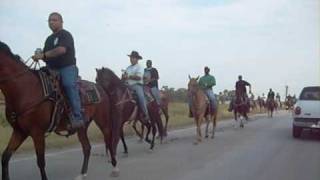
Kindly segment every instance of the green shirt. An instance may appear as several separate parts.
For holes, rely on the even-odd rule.
[[[209,74],[207,75],[205,75],[200,78],[199,83],[199,84],[201,88],[206,90],[207,89],[212,89],[212,87],[216,85],[216,82],[215,77]]]

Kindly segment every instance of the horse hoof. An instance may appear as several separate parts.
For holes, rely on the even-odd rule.
[[[206,135],[205,138],[208,138],[210,136]]]
[[[85,180],[87,176],[87,174],[82,174],[78,176],[73,180]]]
[[[120,170],[118,168],[114,168],[111,173],[110,176],[113,177],[119,177],[120,173]]]

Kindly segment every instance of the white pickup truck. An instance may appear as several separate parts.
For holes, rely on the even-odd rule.
[[[300,137],[303,130],[304,129],[312,129],[310,130],[316,129],[320,130],[320,86],[312,86],[308,87],[304,87],[302,91],[297,102],[294,107],[293,116],[293,126],[292,133],[294,138],[296,138]]]

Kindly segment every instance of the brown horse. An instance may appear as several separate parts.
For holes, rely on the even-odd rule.
[[[147,105],[148,110],[151,122],[142,121],[141,114],[139,112],[137,104],[131,93],[128,86],[117,77],[110,69],[106,68],[96,69],[97,73],[96,82],[103,87],[104,90],[110,95],[111,105],[114,110],[112,114],[112,119],[118,119],[119,122],[121,122],[120,129],[120,133],[121,139],[125,149],[124,153],[128,153],[127,146],[124,137],[123,127],[126,122],[134,121],[138,119],[143,125],[147,127],[148,130],[145,138],[146,142],[150,143],[150,150],[153,150],[154,147],[155,137],[157,130],[156,125],[157,125],[160,137],[162,142],[163,132],[163,127],[159,111],[159,107],[155,100],[154,100]],[[149,139],[149,135],[152,128],[152,134],[153,136],[151,142]]]
[[[160,105],[161,111],[163,114],[165,118],[165,124],[163,132],[163,136],[166,137],[167,135],[167,129],[169,118],[168,105],[169,107],[169,95],[164,91],[160,91],[160,98],[161,100]],[[141,132],[139,132],[137,128],[137,124],[139,121],[137,118],[133,123],[133,125],[132,126],[138,136],[139,136],[141,142],[143,140],[144,128],[145,127],[142,123],[140,124]]]
[[[191,101],[191,109],[196,125],[197,141],[194,143],[197,144],[202,141],[201,125],[205,117],[206,121],[206,129],[205,133],[207,134],[205,136],[207,139],[208,135],[209,124],[211,120],[212,121],[213,129],[211,138],[214,138],[215,130],[217,122],[217,109],[216,107],[214,111],[211,110],[210,105],[208,98],[200,87],[197,81],[198,81],[199,77],[195,78],[191,78],[189,75],[188,91],[189,97]]]
[[[44,96],[39,76],[22,62],[17,56],[13,55],[9,47],[0,41],[0,88],[5,97],[6,111],[6,117],[13,129],[10,140],[5,150],[2,155],[2,180],[9,180],[9,169],[8,165],[12,155],[29,135],[33,140],[37,158],[37,163],[41,173],[42,180],[47,180],[45,168],[45,135],[51,123],[51,116],[54,110],[55,102]],[[84,106],[85,117],[90,121],[94,120],[97,125],[104,135],[104,140],[106,145],[109,149],[112,159],[113,171],[113,175],[118,175],[119,171],[117,167],[117,162],[115,158],[115,142],[119,135],[113,132],[113,127],[118,123],[115,121],[111,121],[110,114],[110,109],[109,98],[101,87],[97,87],[101,96],[101,101],[96,104],[89,104]],[[82,179],[86,176],[88,168],[88,164],[91,148],[87,133],[88,126],[90,122],[87,122],[87,126],[79,130],[77,134],[82,146],[84,157],[81,173],[76,179]],[[60,132],[67,129],[66,119],[68,119],[67,111],[65,108],[62,114],[58,113],[61,117],[61,121],[57,126],[56,132]]]
[[[276,103],[274,99],[267,99],[266,105],[267,109],[268,117],[271,117],[272,119],[274,110],[276,107]]]
[[[250,107],[248,104],[247,100],[242,97],[236,96],[235,96],[230,103],[230,110],[233,110],[234,114],[234,118],[236,123],[240,122],[239,123],[239,126],[242,128],[244,128],[244,124],[243,119],[244,117],[247,121],[248,119],[248,115]],[[237,120],[240,119],[239,121]],[[236,124],[235,127],[237,126]]]

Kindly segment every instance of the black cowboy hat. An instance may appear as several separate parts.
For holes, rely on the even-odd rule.
[[[131,54],[127,55],[130,57],[134,57],[138,59],[138,60],[142,59],[142,58],[137,51],[132,51]]]

